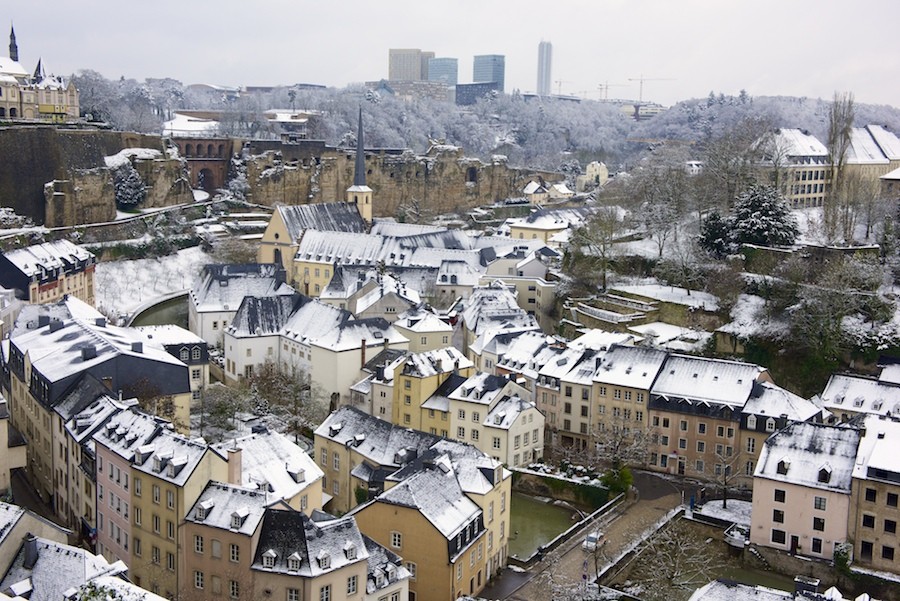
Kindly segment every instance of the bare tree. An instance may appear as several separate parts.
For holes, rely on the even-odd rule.
[[[322,422],[328,414],[329,406],[326,396],[314,383],[310,373],[306,370],[298,368],[289,373],[273,361],[267,360],[248,380],[250,408],[258,414],[270,414],[284,421],[287,433],[292,434],[297,442],[301,434],[308,433]]]
[[[574,232],[570,244],[570,254],[568,258],[569,275],[589,289],[596,290],[596,284],[592,285],[593,275],[599,271],[600,277],[600,288],[604,293],[607,289],[608,272],[615,253],[614,245],[620,241],[626,227],[625,221],[618,207],[602,207],[581,227]]]
[[[853,95],[847,92],[841,93],[836,92],[829,113],[829,124],[827,140],[827,147],[831,169],[831,185],[827,195],[823,212],[826,237],[832,238],[838,234],[843,235],[845,242],[852,238],[852,222],[849,218],[853,210],[852,204],[853,198],[845,188],[845,170],[847,155],[852,139],[852,130],[855,114]]]
[[[709,546],[705,535],[682,519],[659,530],[639,552],[639,560],[633,563],[638,567],[629,576],[630,580],[640,582],[642,590],[640,597],[646,601],[667,601],[678,596],[687,596],[698,587],[719,576],[726,565],[707,550]]]

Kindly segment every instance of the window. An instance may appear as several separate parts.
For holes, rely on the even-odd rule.
[[[175,499],[174,492],[170,490],[167,490],[167,507],[170,509],[174,509],[175,505]]]
[[[565,386],[564,393],[566,397],[572,397],[572,388],[570,385],[566,385],[568,386]]]
[[[895,534],[897,529],[897,523],[895,520],[885,519],[884,522],[884,532],[887,533]]]
[[[159,516],[154,514],[152,517],[152,527],[154,533],[159,534],[161,527],[161,521]]]
[[[465,420],[465,418],[466,414],[464,409],[460,409],[459,411],[458,409],[458,416],[459,420]]]
[[[472,421],[476,423],[480,423],[480,413],[478,412],[473,412],[472,415]]]
[[[211,545],[211,556],[214,558],[221,558],[222,548],[221,541],[212,538]]]
[[[724,437],[725,433],[725,429],[724,426],[717,426],[717,436],[720,437]]]
[[[582,407],[581,405],[581,416],[584,417],[588,417],[588,407],[583,405]]]
[[[139,478],[134,478],[133,483],[133,491],[136,496],[140,497],[142,492],[142,480]]]
[[[685,420],[681,420],[679,429],[684,432],[688,430],[688,422]]]
[[[703,441],[698,441],[697,444],[697,452],[701,453],[705,452],[705,442]]]
[[[875,516],[864,513],[862,521],[863,528],[875,528]]]
[[[471,438],[474,442],[479,440],[479,431],[475,429],[474,428],[471,432]]]
[[[175,571],[175,556],[172,552],[167,552],[166,557],[167,555],[167,569],[171,571]]]
[[[756,416],[750,414],[747,418],[747,422],[746,422],[748,431],[749,430],[756,430],[757,420]]]
[[[775,422],[774,418],[768,418],[766,422],[766,432],[774,432],[775,430]]]
[[[460,439],[464,439],[465,437],[465,428],[463,427],[458,427],[458,433],[457,437]]]
[[[235,544],[230,544],[230,560],[233,562],[238,562],[240,554],[240,549],[239,545]]]
[[[887,493],[887,505],[891,507],[898,507],[898,493]]]
[[[621,399],[621,390],[617,388],[615,389],[614,390],[614,398],[617,399]]]
[[[204,589],[204,576],[203,572],[199,571],[194,571],[194,584],[195,588],[200,589]]]
[[[335,470],[339,470],[340,468],[340,458],[339,454],[335,452],[333,455],[333,469]]]
[[[492,440],[492,448],[496,449],[500,449],[501,447],[501,441],[500,437],[493,437]]]
[[[391,545],[393,548],[400,549],[402,548],[402,533],[394,531],[391,534]]]
[[[328,454],[327,449],[322,448],[324,449],[321,449],[320,459],[320,463],[323,465],[327,465],[328,459]]]
[[[198,535],[194,535],[194,551],[197,553],[204,553],[204,538]]]
[[[160,503],[160,490],[159,486],[154,484],[152,487],[152,495],[153,501],[156,505]]]
[[[354,595],[357,591],[357,575],[352,575],[347,580],[347,595]]]
[[[771,533],[771,539],[773,543],[784,544],[786,540],[786,535],[785,531],[777,529],[773,529]]]
[[[572,412],[572,406],[570,402],[566,402],[565,404],[564,402],[564,413],[567,414],[571,414]]]
[[[514,438],[514,449],[519,449],[521,444],[521,436],[517,434]]]
[[[687,447],[687,439],[680,438],[678,444],[678,448],[681,449],[686,449]]]
[[[695,470],[699,473],[703,473],[704,471],[704,462],[701,460],[696,460],[695,466]]]
[[[175,524],[171,521],[167,520],[167,537],[170,539],[174,540],[175,536]]]
[[[811,550],[813,553],[820,554],[822,553],[822,539],[818,538],[812,538]]]
[[[417,564],[413,562],[406,562],[405,565],[410,574],[410,579],[415,581],[416,577]]]
[[[660,437],[660,444],[663,446],[668,446],[669,442],[669,437],[665,435]]]
[[[239,598],[240,594],[240,590],[239,583],[234,580],[230,580],[229,582],[230,594],[231,598]]]
[[[893,561],[895,553],[894,548],[886,545],[882,547],[882,558],[886,560]]]
[[[300,596],[300,589],[292,588],[287,589],[286,601],[300,601],[301,597]]]
[[[320,588],[320,592],[319,601],[331,601],[331,585],[326,585]]]
[[[777,502],[784,503],[786,498],[786,491],[784,490],[774,489],[774,501]]]
[[[159,565],[161,555],[159,547],[153,545],[151,552],[151,560],[154,565]]]
[[[817,496],[814,499],[814,508],[817,510],[826,510],[826,498]]]
[[[870,488],[866,488],[865,493],[865,501],[874,503],[877,499],[877,493],[876,489]]]
[[[782,510],[776,509],[774,510],[773,511],[773,522],[778,523],[784,523],[784,511]]]
[[[134,524],[140,526],[142,523],[142,511],[141,507],[133,507]]]
[[[698,433],[701,434],[706,434],[707,430],[707,424],[702,422],[698,424]]]
[[[755,442],[756,442],[754,438],[748,438],[747,441],[746,449],[748,453],[755,453]]]

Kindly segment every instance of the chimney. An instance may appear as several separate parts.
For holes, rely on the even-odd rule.
[[[231,484],[240,486],[242,483],[242,452],[240,448],[234,448],[232,449],[227,449],[228,477],[228,483]]]
[[[366,363],[366,340],[364,337],[361,341],[360,354],[361,352],[361,367],[364,367]]]
[[[798,575],[794,578],[795,588],[795,597],[803,593],[809,593],[818,594],[818,591],[820,580],[815,578]]]
[[[38,559],[38,546],[37,539],[33,534],[29,533],[25,536],[24,551],[24,559],[23,566],[27,569],[33,569]]]
[[[139,341],[134,341],[131,345],[131,350],[134,352],[139,353],[143,353],[143,343]]]

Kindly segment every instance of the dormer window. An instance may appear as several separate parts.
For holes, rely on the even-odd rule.
[[[196,519],[200,521],[205,520],[208,515],[210,510],[214,507],[214,502],[211,500],[207,500],[198,504],[196,512]]]
[[[262,556],[263,567],[268,568],[272,568],[274,567],[277,554],[273,549],[268,549]]]
[[[300,555],[296,552],[288,557],[288,570],[293,571],[299,571],[301,566],[301,559]]]
[[[352,542],[348,542],[344,547],[344,551],[345,557],[349,560],[355,560],[357,557],[357,553],[356,546]]]
[[[241,526],[241,519],[239,515],[235,513],[235,514],[232,515],[231,526],[232,529],[239,529]]]
[[[769,418],[767,419],[766,424],[766,432],[774,432],[775,430],[776,424],[774,418]]]
[[[187,348],[182,348],[180,351],[180,360],[183,362],[187,362],[189,359],[189,352]]]
[[[167,476],[171,478],[174,478],[176,474],[175,473],[175,464],[170,462],[167,467]]]
[[[322,550],[317,557],[317,562],[320,569],[326,569],[330,568],[330,554]]]
[[[234,511],[231,515],[231,528],[236,530],[241,528],[246,518],[249,514],[249,510],[246,506]]]
[[[747,418],[747,429],[751,430],[755,430],[757,426],[757,420],[756,416],[750,414]]]
[[[777,469],[777,473],[781,475],[786,475],[788,472],[790,466],[790,462],[786,459],[782,459],[778,464]]]
[[[821,468],[818,473],[818,483],[830,483],[831,471],[831,467],[826,465]]]
[[[154,456],[153,459],[153,470],[156,472],[160,472],[162,468],[162,462],[160,457],[158,456]]]

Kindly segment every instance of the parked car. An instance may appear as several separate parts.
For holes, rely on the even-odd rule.
[[[605,534],[599,530],[591,532],[587,535],[582,545],[583,550],[589,552],[593,552],[605,544],[606,540]]]

